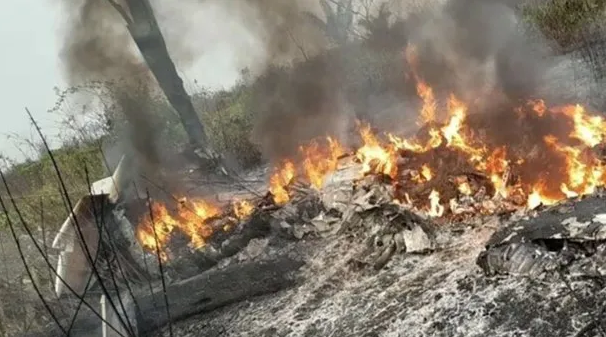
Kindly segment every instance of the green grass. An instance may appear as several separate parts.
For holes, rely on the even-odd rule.
[[[9,186],[21,213],[29,225],[35,229],[43,226],[47,229],[56,229],[65,219],[68,214],[55,168],[48,154],[42,154],[39,158],[16,164],[4,173],[8,180]],[[85,166],[88,171],[88,178],[91,183],[105,176],[105,169],[99,144],[79,144],[65,147],[52,151],[69,194],[72,203],[76,202],[79,198],[89,193]],[[12,221],[17,225],[21,225],[7,196],[4,186],[0,190],[5,203],[8,203]],[[0,227],[4,228],[7,224],[5,216],[0,216]]]
[[[253,118],[249,106],[251,96],[249,88],[241,86],[232,91],[194,96],[197,109],[208,133],[209,140],[216,149],[237,159],[244,168],[260,163],[260,150],[250,141],[250,134],[253,127]],[[55,169],[49,155],[43,151],[37,158],[29,159],[24,162],[16,164],[3,172],[6,176],[12,193],[22,214],[30,225],[35,228],[41,227],[43,222],[46,229],[56,229],[65,219],[68,214]],[[88,168],[88,181],[93,182],[108,175],[100,146],[102,139],[84,142],[72,142],[52,151],[73,204],[89,190],[84,167]],[[187,138],[178,116],[166,101],[160,97],[155,97],[150,101],[143,102],[153,121],[153,128],[158,131],[154,136],[158,144],[162,144],[163,150],[178,151],[186,145]],[[20,224],[14,209],[10,204],[4,187],[0,183],[0,194],[9,205],[11,218],[15,224]],[[112,112],[108,115],[113,125],[121,127],[127,122],[120,113]],[[115,139],[119,129],[110,127],[106,139]],[[0,228],[6,228],[7,223],[4,216],[0,216]]]

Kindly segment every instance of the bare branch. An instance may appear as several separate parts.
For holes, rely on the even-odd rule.
[[[0,207],[1,207],[5,217],[14,241],[26,272],[36,293],[44,307],[45,307],[52,319],[63,334],[67,336],[69,335],[68,331],[64,328],[55,314],[45,299],[40,290],[34,278],[30,267],[27,262],[21,246],[21,242],[17,236],[14,224],[13,224],[9,214],[7,206],[2,198],[0,198]],[[8,191],[8,186],[6,182],[5,178],[2,172],[0,170],[0,176],[5,186]]]
[[[303,47],[295,38],[292,33],[290,29],[287,29],[288,34],[290,38],[300,51],[305,60],[308,61],[309,59]]]

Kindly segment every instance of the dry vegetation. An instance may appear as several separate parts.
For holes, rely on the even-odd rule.
[[[252,140],[253,120],[262,106],[268,79],[262,78],[254,82],[241,84],[229,91],[214,93],[202,92],[194,95],[194,103],[207,129],[213,145],[220,151],[236,159],[242,167],[248,168],[263,162],[260,147]],[[125,119],[108,103],[101,112],[86,111],[98,133],[92,138],[88,128],[74,122],[74,112],[65,115],[66,126],[75,137],[66,142],[64,146],[53,151],[72,198],[76,200],[88,192],[88,181],[96,181],[107,174],[103,159],[102,144],[118,137],[118,129]],[[42,152],[38,156],[21,163],[14,163],[4,172],[24,216],[39,234],[51,232],[65,219],[67,212],[54,169],[48,154]],[[521,7],[525,18],[564,52],[580,48],[598,48],[586,40],[587,32],[594,32],[606,18],[606,2],[599,0],[550,0]],[[394,61],[399,50],[387,48],[381,44],[373,44],[373,36],[391,34],[393,39],[398,39],[397,31],[406,28],[403,20],[391,25],[385,17],[379,16],[376,20],[363,23],[368,29],[367,41],[350,42],[338,47],[344,50],[365,50],[358,53],[364,60],[347,65],[346,73],[353,69],[362,75],[352,75],[349,93],[352,99],[361,91],[367,91],[368,82],[357,82],[360,77],[373,79],[372,88],[381,90],[383,82],[392,81]],[[23,271],[12,272],[6,271],[14,277],[0,278],[0,296],[3,300],[0,306],[0,336],[13,336],[34,328],[37,324],[48,323],[48,317],[34,318],[34,313],[10,312],[11,304],[16,301],[32,304],[32,310],[44,309],[37,305],[35,296],[19,289],[31,288]],[[147,102],[157,124],[162,126],[157,136],[166,144],[176,149],[184,148],[186,138],[176,115],[162,97],[156,96],[153,102]],[[65,106],[61,103],[70,95],[83,91],[104,96],[108,88],[96,84],[91,87],[72,89],[61,95],[55,113],[65,114]],[[5,217],[0,217],[1,241],[10,246]],[[272,74],[280,80],[288,81],[288,69],[276,68]],[[328,53],[294,66],[304,69],[311,64],[332,55]],[[50,289],[48,274],[39,271],[46,292]],[[19,265],[20,261],[2,261],[7,266]],[[16,259],[16,254],[2,254],[8,259]],[[24,296],[30,299],[25,301],[18,300]],[[5,196],[5,190],[2,186],[0,192]],[[84,166],[88,171],[88,178],[85,173]],[[592,62],[606,62],[598,59]]]
[[[598,0],[549,0],[540,2],[537,4],[525,5],[522,9],[527,20],[536,25],[545,36],[556,43],[564,51],[569,51],[579,47],[586,34],[597,26],[602,25],[606,14],[606,2]]]

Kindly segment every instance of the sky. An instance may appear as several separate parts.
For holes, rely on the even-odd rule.
[[[2,10],[0,10],[0,38],[3,43],[3,47],[0,53],[0,89],[3,108],[0,112],[0,154],[20,161],[33,153],[23,140],[39,139],[25,112],[25,107],[29,108],[45,135],[55,145],[59,144],[58,135],[65,131],[61,126],[61,114],[47,112],[57,102],[57,95],[54,88],[65,89],[66,84],[61,71],[62,64],[60,55],[62,32],[66,18],[57,0],[2,0]],[[190,92],[202,87],[211,89],[228,88],[239,78],[239,70],[247,66],[248,60],[242,60],[241,55],[250,55],[255,40],[247,34],[233,17],[229,15],[219,7],[209,1],[208,5],[188,8],[188,20],[182,23],[187,27],[170,27],[165,31],[167,40],[171,35],[184,34],[194,43],[201,43],[192,45],[197,58],[189,62],[187,68],[178,67],[186,86]],[[171,8],[157,8],[170,15]]]
[[[53,106],[56,98],[53,88],[57,86],[63,87],[58,59],[59,43],[56,33],[60,26],[59,8],[51,4],[49,0],[4,0],[0,12],[0,40],[3,46],[0,56],[0,89],[2,100],[2,110],[0,110],[0,154],[19,159],[24,156],[18,148],[27,148],[19,138],[30,139],[36,134],[24,110],[27,106],[44,131],[52,139],[59,131],[59,119],[46,111]]]

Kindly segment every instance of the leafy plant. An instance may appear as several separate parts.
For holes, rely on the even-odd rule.
[[[251,96],[250,89],[242,85],[229,92],[221,92],[217,93],[211,98],[198,98],[197,101],[200,107],[205,107],[201,116],[209,131],[209,137],[214,147],[219,151],[237,158],[237,161],[243,166],[248,167],[259,163],[261,156],[259,150],[251,140],[251,131],[253,128],[253,116],[250,107],[250,102]]]

